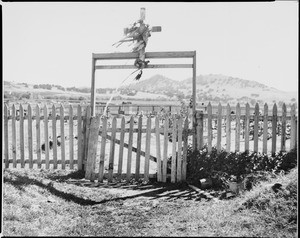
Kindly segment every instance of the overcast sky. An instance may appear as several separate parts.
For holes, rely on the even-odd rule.
[[[122,2],[57,3],[53,2],[27,3],[16,2],[12,3],[2,1],[3,25],[3,76],[6,81],[24,82],[32,84],[50,83],[65,86],[90,86],[92,53],[129,52],[132,47],[125,43],[117,49],[111,45],[123,37],[123,28],[127,27],[140,17],[140,7],[146,7],[146,22],[151,26],[162,26],[162,32],[153,33],[149,40],[145,51],[197,51],[197,75],[204,74],[220,74],[249,80],[253,80],[284,91],[298,91],[298,33],[299,15],[298,11],[299,3],[295,1],[278,1],[280,2],[200,3],[192,2],[188,3],[134,2],[130,3]],[[117,87],[133,70],[97,70],[96,75],[96,87]],[[142,80],[157,74],[161,74],[172,79],[181,80],[192,77],[192,69],[145,69]],[[172,61],[169,63],[189,63],[189,60]],[[122,61],[123,64],[132,64],[134,61]],[[133,82],[133,76],[126,81]],[[151,59],[150,63],[159,62]]]

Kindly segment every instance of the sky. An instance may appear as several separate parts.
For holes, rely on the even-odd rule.
[[[124,44],[117,48],[111,45],[123,37],[123,29],[140,18],[140,8],[146,7],[146,17],[145,22],[151,26],[161,26],[163,31],[153,33],[148,41],[146,52],[170,51],[196,51],[197,57],[196,61],[197,75],[220,74],[258,82],[285,91],[298,91],[298,26],[299,22],[298,1],[277,1],[273,2],[205,2],[72,2],[30,2],[26,3],[18,2],[1,2],[2,7],[3,51],[3,80],[33,84],[56,84],[66,87],[91,87],[92,53],[130,52],[133,47],[128,44]],[[96,88],[113,87],[118,87],[121,83],[133,70],[115,70],[96,70]],[[192,77],[192,69],[148,69],[143,71],[142,81],[156,74],[160,74],[175,80],[182,80]],[[157,60],[153,59],[149,63],[191,63],[190,59]],[[112,63],[133,64],[131,59]],[[124,82],[133,83],[134,74]]]

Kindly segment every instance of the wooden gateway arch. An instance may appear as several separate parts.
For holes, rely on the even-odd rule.
[[[148,64],[142,69],[169,68],[192,68],[192,122],[193,128],[195,128],[196,96],[196,51],[173,51],[169,52],[145,52],[145,59],[163,59],[186,58],[192,58],[192,64]],[[96,95],[95,80],[95,76],[96,70],[102,69],[137,69],[136,65],[105,65],[97,64],[97,62],[101,62],[101,60],[121,60],[136,59],[139,57],[139,53],[131,52],[129,53],[125,52],[120,53],[92,53],[92,67],[91,90],[91,99],[90,103],[91,109],[91,116],[95,116]],[[196,143],[196,137],[194,132],[193,134],[193,148]]]

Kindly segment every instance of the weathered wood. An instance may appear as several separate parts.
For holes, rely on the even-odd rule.
[[[241,104],[237,103],[236,110],[236,123],[235,144],[235,150],[236,152],[240,151],[240,139],[241,123],[240,124],[241,117],[240,119],[241,113],[240,105]]]
[[[163,147],[163,161],[162,178],[162,182],[166,182],[167,175],[167,171],[168,149],[168,135],[169,121],[169,117],[167,116],[165,117],[164,130],[164,140]]]
[[[61,138],[60,136],[61,142],[61,155],[62,169],[65,169],[65,141],[64,124],[64,107],[61,103],[60,110],[60,134]]]
[[[225,109],[227,109],[226,118],[226,151],[229,152],[230,152],[231,148],[231,108],[229,104],[227,104],[227,108]]]
[[[276,131],[277,125],[277,107],[276,102],[273,107],[272,122],[272,151],[271,149],[272,156],[274,156],[276,151],[276,139],[277,135]]]
[[[108,182],[112,182],[113,178],[114,159],[115,146],[116,132],[116,117],[114,117],[112,121],[112,132],[111,136],[112,138],[110,146],[109,162],[108,171]]]
[[[91,101],[90,105],[91,111],[91,116],[95,116],[95,108],[96,102],[95,98],[96,94],[95,79],[95,71],[96,59],[92,58],[92,70],[91,87]]]
[[[196,126],[197,134],[196,132],[197,138],[197,150],[198,150],[202,149],[203,145],[203,112],[197,112],[196,114],[196,118],[197,128]]]
[[[90,179],[88,180],[94,181],[94,177],[93,174],[95,171],[95,162],[97,153],[98,137],[99,133],[98,132],[100,124],[100,116],[96,116],[98,117],[91,117],[90,130],[88,142],[88,153],[86,166],[85,179]]]
[[[196,124],[195,120],[196,104],[196,71],[196,51],[194,51],[193,58],[193,69],[192,86],[192,113],[193,117],[192,118],[192,123],[194,129]],[[195,151],[196,147],[196,134],[194,131],[193,136],[193,151]]]
[[[183,153],[182,170],[182,180],[185,181],[186,181],[186,177],[187,161],[187,155],[188,139],[188,132],[187,134],[188,126],[188,118],[187,116],[184,123],[183,138]]]
[[[12,152],[13,164],[13,168],[16,168],[17,164],[16,162],[17,154],[17,149],[16,151],[17,146],[16,131],[16,111],[15,106],[13,103],[12,110]]]
[[[268,132],[268,106],[266,102],[264,105],[264,111],[263,128],[263,153],[266,154],[267,154],[267,148]]]
[[[249,151],[249,133],[250,117],[250,107],[248,103],[246,104],[245,117],[245,151]]]
[[[57,141],[56,124],[56,108],[54,104],[52,107],[52,128],[53,144],[53,162],[54,160],[53,167],[55,169],[57,169]]]
[[[147,64],[144,69],[149,68],[193,68],[193,64]],[[95,66],[95,69],[136,69],[136,66],[132,65],[99,65]]]
[[[82,170],[83,169],[82,150],[83,139],[82,122],[82,112],[81,107],[82,106],[78,105],[77,110],[77,149],[78,147],[77,156],[77,166],[78,170]]]
[[[212,107],[210,101],[207,107],[208,119],[207,126],[208,124],[208,152],[209,154],[212,150],[212,141],[213,137],[212,128]]]
[[[259,115],[259,106],[257,102],[255,106],[254,119],[254,152],[258,152],[258,131],[259,117],[258,119]]]
[[[32,169],[33,167],[33,143],[32,126],[32,109],[30,103],[28,106],[28,143],[29,159],[29,168]]]
[[[283,103],[282,110],[282,118],[281,135],[281,151],[286,151],[286,114],[287,112],[285,103]]]
[[[88,142],[88,141],[90,130],[91,114],[91,106],[89,106],[91,105],[87,106],[86,111],[86,118],[85,122],[86,126],[85,125],[84,140],[84,147],[83,154],[84,152],[83,159],[83,164],[86,164],[87,155],[88,151],[88,146],[87,148]]]
[[[291,118],[291,124],[290,133],[291,137],[290,144],[290,149],[292,149],[296,148],[296,132],[297,134],[296,127],[296,122],[295,109],[295,105],[294,103],[291,107],[291,112],[290,110]]]
[[[177,128],[177,121],[175,116],[173,116],[172,135],[172,152],[171,169],[171,183],[175,183],[176,181],[176,160],[177,162],[176,153],[176,146]]]
[[[131,116],[130,121],[130,127],[128,143],[128,148],[127,165],[127,172],[126,181],[129,182],[131,178],[131,173],[132,151],[133,135],[133,130],[134,120],[133,116]]]
[[[178,147],[177,164],[177,170],[176,175],[177,182],[183,181],[182,180],[182,138],[183,132],[182,134],[183,128],[183,124],[182,117],[180,117],[178,121]]]
[[[9,166],[9,154],[8,137],[8,108],[6,104],[4,106],[4,144],[5,142],[4,150],[5,164],[5,168],[8,168]]]
[[[147,183],[149,180],[149,169],[150,159],[149,161],[150,156],[151,134],[151,118],[150,115],[147,119],[147,124],[146,141],[145,156],[144,173],[144,179]]]
[[[24,168],[25,166],[25,147],[24,140],[24,112],[22,104],[20,104],[20,137],[20,154],[21,164],[21,168]],[[41,158],[40,151],[39,152],[37,147],[37,152],[38,160],[39,162]],[[36,126],[38,122],[38,118],[36,121]],[[38,104],[37,107],[38,109]]]
[[[138,180],[139,178],[140,168],[140,164],[141,148],[142,132],[142,116],[140,116],[138,120],[138,126],[137,141],[137,145],[136,162],[135,179]]]
[[[156,136],[156,149],[157,165],[157,181],[160,182],[162,181],[162,170],[161,155],[160,138],[159,118],[157,116],[155,119],[155,126],[156,132],[155,130]]]
[[[119,153],[118,170],[118,176],[119,174],[118,178],[120,182],[121,180],[122,168],[123,164],[123,160],[124,144],[125,128],[125,120],[124,115],[121,120],[121,129],[120,140]]]
[[[219,103],[218,108],[217,125],[217,151],[219,152],[221,151],[221,147],[222,133],[222,107],[221,103]]]
[[[190,58],[194,57],[195,53],[195,51],[177,51],[173,52],[146,52],[145,54],[145,58],[151,59],[152,58]],[[93,54],[93,58],[99,60],[110,60],[129,59],[134,59],[138,58],[138,53],[133,53],[121,52],[119,53],[109,53]]]
[[[73,125],[73,108],[71,104],[69,106],[69,155],[70,165],[70,169],[74,169],[74,142]]]
[[[102,130],[101,139],[100,156],[99,169],[99,173],[98,182],[103,182],[104,169],[105,153],[106,142],[107,128],[107,118],[104,116],[102,120]]]
[[[50,161],[49,154],[49,143],[48,126],[48,116],[47,107],[45,104],[44,107],[43,111],[44,117],[44,133],[45,149],[45,155],[46,165],[46,169],[49,169],[49,159]]]

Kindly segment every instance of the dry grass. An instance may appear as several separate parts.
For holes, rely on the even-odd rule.
[[[292,170],[287,176],[283,175],[277,176],[261,183],[252,190],[230,200],[208,200],[199,198],[195,192],[184,185],[140,184],[135,183],[127,184],[95,184],[84,180],[80,172],[67,171],[25,170],[9,169],[4,171],[3,235],[8,236],[142,236],[222,236],[297,237],[297,169]],[[283,184],[283,190],[275,194],[269,187],[276,182]]]

